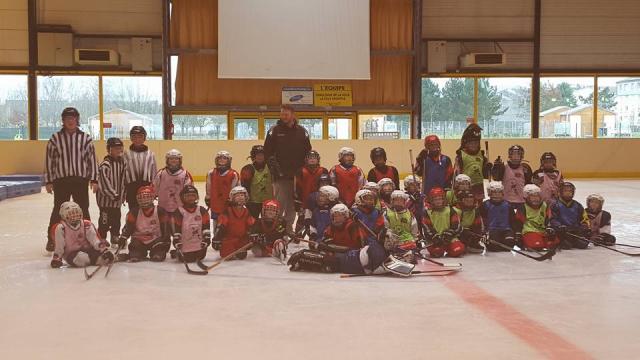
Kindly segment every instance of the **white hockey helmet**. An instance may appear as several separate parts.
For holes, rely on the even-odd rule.
[[[218,160],[221,158],[225,158],[229,161],[228,166],[231,166],[232,158],[231,154],[227,151],[223,150],[217,152],[214,158],[214,162],[216,165],[217,167],[218,163]]]
[[[600,211],[602,208],[605,200],[604,197],[599,194],[591,194],[587,196],[586,201],[587,208],[590,208],[590,203],[595,202],[598,204],[595,208],[596,211]]]
[[[390,185],[391,185],[392,189],[391,191],[396,190],[395,187],[395,183],[389,178],[384,178],[378,181],[378,185],[380,189],[380,191],[384,190],[384,187]]]
[[[247,190],[242,186],[234,186],[236,187],[232,188],[229,194],[229,201],[235,204],[244,205],[248,200],[248,195],[249,197]],[[239,195],[243,195],[242,201],[239,200],[241,199],[236,199]]]
[[[502,183],[503,182],[495,181],[491,181],[488,186],[487,189],[488,194],[490,195],[496,193],[503,193],[504,191],[504,187]]]
[[[354,158],[355,161],[355,153],[353,149],[349,147],[342,147],[339,151],[338,155],[338,159],[341,160],[346,155],[352,155]]]
[[[350,211],[347,206],[341,203],[339,203],[335,205],[330,209],[330,217],[332,224],[340,226],[341,225],[347,220],[350,215]],[[336,215],[341,215],[342,217],[341,221],[339,222],[338,222],[334,220]]]
[[[83,217],[83,212],[79,205],[72,201],[68,201],[63,203],[60,207],[59,214],[63,221],[73,226],[78,225],[82,221]]]
[[[541,195],[541,190],[537,185],[533,184],[528,184],[524,186],[523,191],[524,198],[527,198],[533,195]]]
[[[322,186],[319,190],[319,195],[327,196],[326,197],[329,202],[334,202],[338,201],[339,197],[339,192],[337,188],[333,186],[329,185],[324,185],[326,186]]]
[[[468,186],[471,186],[471,179],[468,175],[464,174],[459,174],[455,177],[454,181],[454,185],[457,186],[464,183],[464,184],[468,184]]]
[[[405,190],[406,190],[409,185],[414,184],[419,188],[421,183],[421,181],[417,176],[411,175],[409,175],[405,177],[403,182]]]
[[[165,155],[165,159],[168,160],[170,158],[178,158],[181,160],[183,156],[182,157],[182,153],[178,150],[176,149],[172,149],[168,151],[167,152]]]
[[[367,182],[363,187],[363,189],[366,189],[371,191],[375,194],[379,193],[380,187],[377,182]]]
[[[371,190],[365,189],[364,188],[360,190],[355,194],[355,204],[360,207],[368,206],[372,206],[375,205],[375,201],[376,195]],[[365,198],[369,196],[373,199],[372,203],[367,203],[365,202]]]

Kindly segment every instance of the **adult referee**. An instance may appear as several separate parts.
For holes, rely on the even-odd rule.
[[[79,129],[79,112],[74,107],[66,107],[61,114],[63,128],[52,135],[47,145],[46,152],[45,177],[46,191],[54,194],[54,203],[47,232],[48,241],[46,247],[46,251],[54,251],[55,244],[50,230],[52,226],[60,221],[59,209],[63,202],[68,201],[72,198],[82,209],[85,219],[90,219],[89,210],[89,199],[88,186],[90,182],[94,194],[97,190],[97,167],[95,149],[90,135]]]
[[[293,223],[296,214],[294,200],[294,187],[293,180],[296,173],[304,164],[304,160],[307,153],[311,150],[311,146],[308,132],[302,126],[298,125],[294,110],[290,105],[283,105],[281,108],[280,119],[267,133],[264,144],[264,152],[274,180],[275,197],[281,204],[283,215],[289,231],[293,231]]]

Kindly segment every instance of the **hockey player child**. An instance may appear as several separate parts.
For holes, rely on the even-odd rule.
[[[504,198],[504,189],[501,182],[491,181],[488,186],[488,191],[489,199],[483,202],[480,210],[485,228],[490,240],[501,243],[509,248],[511,248],[518,242],[512,229],[511,225],[514,221],[514,212],[512,207]],[[495,244],[488,243],[487,250],[492,251],[507,251],[507,250]]]
[[[370,154],[370,158],[374,166],[368,173],[367,177],[367,181],[372,182],[377,182],[384,178],[390,178],[394,183],[396,189],[399,189],[399,175],[398,171],[394,166],[390,166],[386,164],[387,158],[386,152],[384,148],[380,147],[376,147],[371,150]]]
[[[609,246],[616,244],[616,238],[611,233],[611,215],[609,212],[602,210],[604,199],[600,194],[592,194],[587,197],[586,202],[587,207],[586,210],[589,220],[591,229],[591,240],[598,243]]]
[[[143,126],[133,126],[130,131],[131,144],[128,151],[124,153],[124,160],[127,165],[125,175],[126,199],[129,209],[137,208],[138,204],[136,203],[137,193],[138,189],[143,186],[151,185],[154,178],[157,172],[157,167],[154,153],[144,144],[147,134]]]
[[[340,163],[331,168],[330,174],[333,184],[339,191],[341,201],[348,207],[352,206],[354,202],[356,193],[365,183],[364,175],[361,169],[354,165],[355,158],[355,154],[353,149],[346,147],[340,149],[338,156],[339,162]]]
[[[244,166],[241,170],[240,174],[241,184],[249,192],[249,199],[247,206],[250,213],[254,218],[258,218],[261,212],[261,207],[263,202],[274,197],[271,174],[269,169],[266,165],[266,161],[264,153],[264,147],[261,145],[254,145],[250,152],[250,158],[252,163]]]
[[[484,179],[488,178],[491,171],[491,164],[485,156],[484,151],[480,150],[481,133],[482,129],[476,124],[470,124],[463,133],[461,140],[461,145],[456,154],[456,174],[462,173],[468,175],[471,179],[471,191],[480,203],[484,197]]]
[[[378,210],[382,210],[381,202],[379,197],[380,189],[379,185],[375,182],[366,182],[362,189],[366,189],[371,191],[375,196],[375,208]]]
[[[255,219],[250,215],[246,205],[248,198],[248,193],[244,187],[240,186],[235,186],[230,192],[228,198],[229,202],[229,206],[224,212],[219,215],[218,222],[215,235],[212,242],[213,249],[220,251],[220,256],[224,257],[244,246],[249,242],[249,230],[255,224]],[[238,254],[233,258],[242,260],[246,258],[247,251]]]
[[[326,185],[331,185],[331,179],[328,175],[328,170],[320,165],[320,156],[318,152],[314,150],[310,150],[305,157],[305,164],[297,173],[294,178],[294,189],[295,205],[298,216],[296,222],[295,232],[297,233],[302,229],[304,220],[304,212],[307,207],[307,202],[311,194],[317,192],[320,187]]]
[[[428,195],[428,199],[430,206],[426,209],[423,221],[424,242],[431,257],[442,257],[446,254],[449,257],[458,257],[464,255],[466,248],[464,244],[460,241],[458,237],[461,230],[460,223],[460,217],[453,207],[447,205],[444,190],[439,187],[433,187]]]
[[[280,204],[276,199],[266,200],[262,205],[260,217],[255,222],[250,229],[250,238],[254,244],[251,250],[255,257],[266,257],[272,255],[275,240],[284,239],[287,227],[284,219],[279,216],[280,210]]]
[[[98,233],[101,239],[107,239],[107,234],[110,233],[110,241],[112,245],[117,245],[120,233],[121,221],[121,208],[124,201],[125,193],[124,176],[126,169],[126,164],[123,158],[123,142],[118,138],[109,138],[107,141],[107,155],[99,166],[98,171],[98,190],[96,193],[96,199],[100,212],[98,227]]]
[[[356,194],[355,203],[351,210],[354,218],[360,221],[370,230],[377,234],[385,227],[384,219],[380,210],[375,208],[376,201],[376,197],[374,193],[367,189],[361,189]]]
[[[424,148],[417,157],[415,172],[421,176],[423,180],[423,194],[428,194],[433,187],[439,187],[443,189],[449,189],[451,185],[451,181],[454,173],[452,162],[449,156],[441,154],[441,144],[437,135],[428,135],[424,141]]]
[[[457,202],[454,208],[458,213],[462,230],[459,237],[461,241],[465,244],[466,250],[470,253],[482,253],[485,249],[480,243],[483,231],[482,227],[483,227],[482,219],[478,205],[473,194],[468,190],[462,190],[457,193]]]
[[[349,209],[346,205],[339,203],[330,208],[330,225],[325,229],[322,241],[327,244],[331,244],[355,250],[362,248],[364,246],[367,235],[366,231],[356,222],[352,219]]]
[[[408,196],[407,204],[407,208],[413,215],[418,223],[421,224],[424,208],[425,196],[421,192],[421,184],[420,179],[416,176],[410,175],[404,178],[404,188],[405,192]]]
[[[139,204],[139,208],[129,210],[126,219],[126,223],[122,230],[120,241],[120,246],[124,246],[128,238],[131,237],[131,241],[128,247],[130,262],[138,262],[146,258],[148,253],[151,261],[158,262],[164,261],[167,253],[170,247],[170,228],[169,224],[170,220],[169,215],[162,208],[156,207],[154,203],[155,195],[154,189],[150,186],[144,186],[138,189],[136,200]]]
[[[304,211],[302,217],[304,220],[305,216],[306,210],[315,208],[317,205],[317,198],[319,193],[319,189],[324,186],[331,186],[332,182],[330,177],[328,173],[320,175],[318,179],[317,185],[318,187],[316,191],[309,194],[307,198],[304,202],[304,207],[303,205]],[[304,221],[303,221],[302,226],[304,226]]]
[[[211,212],[212,231],[215,233],[218,216],[226,210],[228,205],[227,203],[231,189],[241,184],[239,175],[235,170],[231,169],[232,158],[229,152],[225,151],[219,151],[214,158],[214,165],[216,166],[207,173],[205,190],[206,188],[205,202],[206,206],[210,208]]]
[[[555,248],[559,242],[553,234],[552,230],[548,231],[546,230],[549,224],[549,213],[547,204],[542,200],[540,188],[532,183],[524,186],[523,192],[525,204],[516,208],[515,221],[512,227],[516,232],[516,237],[519,237],[519,233],[522,234],[522,245],[527,249],[538,250]]]
[[[379,192],[379,198],[382,208],[384,209],[388,207],[391,201],[391,195],[396,189],[394,184],[392,180],[388,178],[383,178],[378,182]]]
[[[208,212],[204,207],[198,206],[199,194],[197,189],[192,185],[186,185],[179,194],[182,204],[172,216],[173,232],[173,244],[177,251],[178,260],[186,262],[193,262],[204,259],[207,249],[211,242],[210,219]]]
[[[339,197],[339,192],[334,186],[322,186],[319,190],[315,207],[306,209],[305,214],[305,232],[309,235],[309,239],[313,241],[321,240],[325,230],[329,225],[331,220],[330,215],[330,210],[334,205],[338,203]]]
[[[459,174],[455,177],[453,185],[453,189],[446,191],[446,197],[447,203],[451,206],[456,206],[459,200],[458,194],[462,191],[471,191],[471,178],[464,174]]]
[[[560,249],[567,249],[575,248],[580,249],[585,249],[590,245],[588,241],[579,238],[590,238],[590,226],[588,216],[582,205],[573,199],[575,192],[575,186],[569,182],[564,182],[560,185],[559,192],[560,198],[551,205],[551,214],[550,225],[553,230],[560,240]]]
[[[524,151],[523,147],[519,145],[513,145],[508,150],[508,156],[507,167],[499,157],[495,161],[492,168],[492,177],[494,181],[501,181],[505,190],[504,197],[512,206],[521,205],[525,203],[523,192],[524,186],[532,183],[532,169],[528,164],[523,163]]]
[[[167,152],[165,156],[166,165],[163,169],[159,170],[154,179],[153,184],[154,189],[158,198],[158,207],[162,208],[166,213],[170,214],[174,212],[182,205],[180,197],[180,193],[186,185],[193,185],[192,175],[182,167],[182,154],[177,149],[172,149]]]
[[[114,261],[114,255],[108,249],[108,243],[99,237],[95,228],[89,220],[83,220],[83,214],[82,210],[78,204],[72,201],[67,201],[62,204],[59,212],[62,220],[57,224],[52,227],[52,237],[55,243],[55,247],[52,259],[50,265],[53,268],[60,268],[63,264],[62,259],[73,267],[85,267],[91,265],[97,265]]]
[[[388,256],[382,243],[376,238],[367,235],[362,227],[353,223],[349,216],[349,209],[344,204],[336,204],[331,211],[331,227],[325,232],[335,238],[329,239],[329,245],[321,244],[318,250],[301,250],[293,254],[288,262],[291,271],[329,272],[338,272],[354,274],[360,274],[377,272],[381,265]],[[330,244],[352,244],[353,248],[345,252],[339,252],[331,251]]]
[[[405,192],[398,190],[394,190],[390,197],[390,202],[384,214],[384,224],[387,229],[387,236],[391,238],[393,243],[400,245],[408,243],[414,243],[417,241],[420,234],[419,225],[412,213],[407,208],[407,204],[409,197]]]
[[[558,199],[560,186],[563,181],[563,177],[560,171],[556,167],[556,156],[550,152],[544,152],[540,159],[540,168],[533,173],[532,180],[533,183],[540,187],[543,201],[550,205]]]

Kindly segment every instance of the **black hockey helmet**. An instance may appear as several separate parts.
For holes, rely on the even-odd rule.
[[[200,196],[196,187],[192,185],[185,185],[181,191],[180,192],[180,198],[182,198],[187,194],[194,194],[198,196]]]
[[[514,153],[520,153],[521,157],[524,157],[524,152],[525,154],[524,148],[520,145],[516,145],[509,146],[508,153],[510,155]]]
[[[312,158],[316,158],[318,161],[319,163],[320,159],[320,155],[318,151],[311,149],[305,156],[305,161],[307,161]]]
[[[555,165],[556,161],[556,156],[551,152],[546,152],[542,154],[540,158],[540,164],[542,165],[545,160],[552,160]]]
[[[133,126],[130,131],[130,136],[136,135],[137,134],[141,134],[145,136],[146,138],[147,134],[147,133],[144,127],[142,126]]]
[[[113,147],[120,146],[124,146],[123,142],[119,138],[115,137],[112,137],[108,139],[106,145],[108,150]]]
[[[464,131],[461,138],[461,147],[463,147],[468,143],[472,141],[477,141],[481,140],[481,133],[483,129],[477,124],[473,123],[470,123]]]
[[[326,173],[324,173],[320,175],[317,180],[318,187],[320,187],[326,185],[331,185],[332,183],[331,177]]]
[[[387,157],[385,149],[381,147],[376,147],[372,149],[370,153],[370,158],[372,162],[373,162],[376,157],[382,157],[386,162],[387,158]]]

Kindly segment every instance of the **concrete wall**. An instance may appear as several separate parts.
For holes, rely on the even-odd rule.
[[[545,151],[553,151],[558,158],[558,165],[567,177],[633,177],[640,178],[640,162],[633,159],[640,146],[640,139],[525,139],[519,140],[489,140],[491,161],[498,155],[506,158],[507,148],[511,145],[517,143],[525,147],[525,158],[529,160],[532,167],[537,168],[540,154]],[[173,147],[179,149],[184,154],[184,166],[195,176],[201,179],[213,164],[213,155],[220,150],[229,150],[233,156],[233,167],[238,170],[247,162],[246,158],[252,145],[263,142],[253,141],[150,141],[149,146],[156,153],[159,164],[164,164],[164,153]],[[356,163],[366,171],[370,170],[369,151],[376,146],[382,146],[387,150],[389,162],[398,167],[401,173],[406,174],[410,172],[408,149],[413,149],[415,157],[422,147],[422,140],[322,140],[312,142],[312,146],[321,153],[323,166],[329,167],[337,162],[337,152],[341,146],[352,146],[356,152]],[[13,174],[17,173],[30,174],[42,173],[44,168],[46,141],[0,141],[0,149],[3,159],[0,163],[0,174]],[[444,140],[443,145],[444,153],[453,156],[460,141],[455,140]],[[98,141],[96,145],[99,160],[105,155],[105,141]]]

